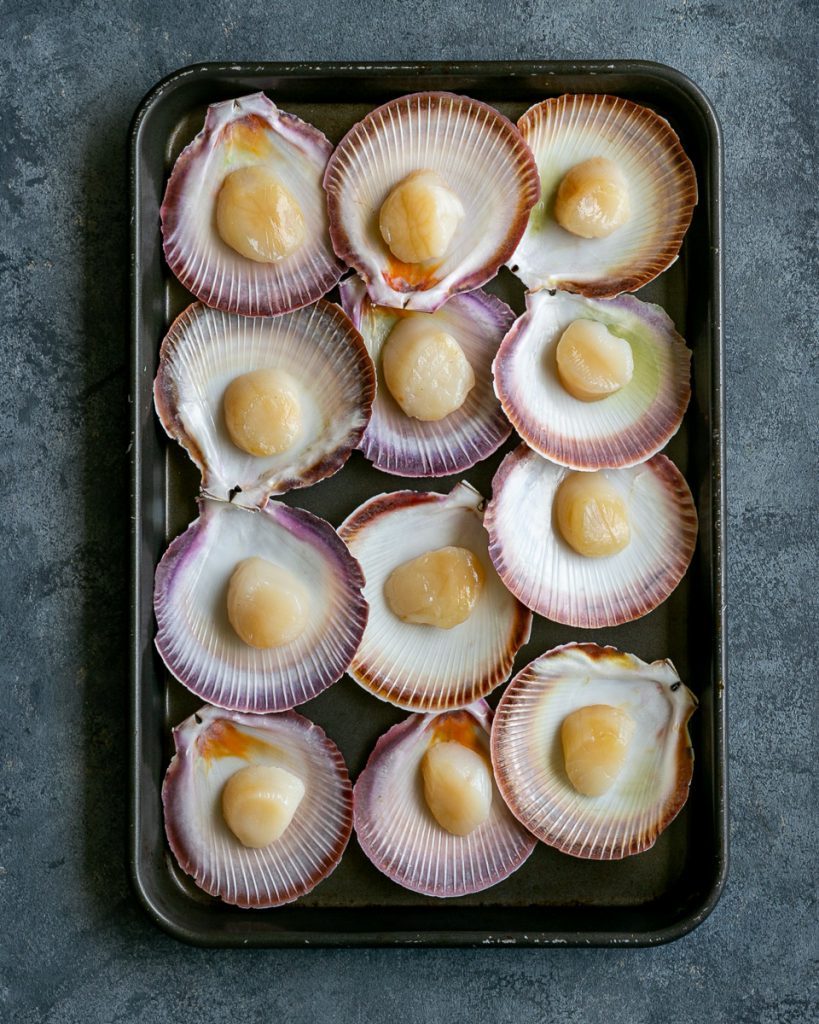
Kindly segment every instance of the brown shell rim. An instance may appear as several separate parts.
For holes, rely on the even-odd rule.
[[[311,305],[331,316],[345,334],[345,340],[350,342],[356,364],[362,383],[360,406],[364,414],[362,425],[350,430],[342,443],[322,457],[300,476],[282,480],[273,488],[265,488],[259,495],[256,505],[263,506],[271,496],[310,486],[338,472],[360,444],[370,419],[376,390],[375,368],[362,337],[346,313],[338,304],[321,298]],[[184,309],[172,322],[161,343],[158,368],[153,387],[155,409],[166,433],[186,450],[202,475],[202,491],[207,493],[209,482],[208,471],[204,455],[193,437],[188,434],[178,414],[178,394],[167,373],[168,355],[174,345],[177,328],[183,318],[190,319],[204,311],[215,308],[197,300]],[[226,316],[243,316],[244,314],[214,310]],[[278,318],[254,317],[253,320]]]
[[[383,112],[407,101],[422,97],[439,104],[454,99],[489,113],[503,135],[512,142],[511,148],[514,155],[516,141],[521,143],[516,159],[520,180],[517,212],[503,243],[482,266],[451,289],[449,294],[472,291],[487,282],[513,255],[525,231],[531,210],[540,196],[540,180],[534,156],[518,128],[514,123],[489,104],[465,95],[444,91],[429,91],[406,94],[381,105],[370,111],[346,133],[330,156],[324,176],[324,188],[327,194],[330,239],[336,255],[347,265],[354,268],[369,285],[369,279],[342,225],[341,202],[343,174],[338,168],[337,154],[344,152],[345,146],[352,146],[361,134],[375,134],[373,119]]]
[[[663,603],[677,587],[690,566],[696,546],[698,530],[698,517],[692,494],[682,473],[668,457],[659,453],[641,464],[656,474],[667,491],[671,493],[679,510],[682,536],[681,547],[675,563],[666,566],[666,570],[646,600],[635,599],[619,614],[607,617],[603,614],[574,619],[556,616],[539,607],[531,607],[533,611],[554,622],[574,628],[603,628],[621,625],[643,617]],[[497,572],[508,589],[524,604],[520,586],[516,586],[514,572],[508,568],[503,555],[503,544],[495,527],[495,511],[497,498],[507,478],[518,462],[527,457],[543,458],[523,443],[504,458],[493,479],[493,496],[486,508],[485,525],[490,537],[489,554]],[[622,467],[630,470],[636,467]]]
[[[645,125],[647,137],[653,136],[654,146],[668,151],[678,172],[680,205],[678,217],[664,243],[652,257],[640,265],[643,269],[627,274],[590,281],[576,281],[570,278],[560,279],[557,285],[559,289],[592,298],[612,298],[624,292],[634,292],[660,275],[676,260],[692,219],[698,196],[696,173],[692,162],[686,153],[678,136],[667,120],[648,107],[625,98],[608,94],[576,93],[549,98],[531,106],[517,122],[518,129],[528,145],[527,129],[530,122],[545,110],[570,100],[572,106],[592,102],[599,103],[612,110],[619,108],[635,113]]]
[[[698,704],[695,698],[680,726],[676,752],[676,785],[663,805],[661,814],[652,824],[651,830],[645,829],[642,839],[637,839],[627,847],[622,842],[608,848],[596,845],[581,853],[577,843],[561,842],[556,834],[539,828],[535,822],[526,821],[515,805],[513,789],[500,769],[496,755],[497,738],[500,734],[504,703],[514,687],[523,688],[530,677],[524,675],[534,663],[567,649],[580,649],[592,659],[603,660],[615,653],[622,654],[616,647],[572,642],[555,647],[534,659],[514,676],[502,696],[494,715],[491,734],[491,750],[494,775],[498,789],[509,809],[518,821],[542,843],[578,859],[603,861],[616,860],[644,852],[652,847],[660,836],[678,815],[687,801],[693,773],[694,753],[687,726]]]
[[[506,656],[497,667],[474,680],[468,695],[459,699],[447,694],[436,700],[399,701],[395,699],[395,688],[388,683],[381,683],[379,675],[360,655],[360,645],[347,673],[362,687],[379,699],[402,709],[417,712],[435,712],[457,710],[468,706],[478,700],[484,698],[508,678],[517,653],[530,637],[533,618],[532,612],[513,594],[516,601],[515,612],[508,636]],[[380,495],[365,502],[342,523],[337,532],[341,538],[349,547],[361,530],[395,510],[446,501],[451,495],[434,492],[421,492],[403,490]]]

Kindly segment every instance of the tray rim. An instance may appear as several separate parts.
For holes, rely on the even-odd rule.
[[[135,110],[128,132],[130,231],[130,379],[131,431],[130,459],[129,714],[130,718],[128,856],[131,883],[144,910],[168,934],[189,944],[213,948],[277,948],[468,947],[472,948],[525,947],[649,947],[674,941],[693,931],[713,912],[724,890],[729,872],[728,745],[725,688],[727,678],[726,623],[726,522],[723,339],[723,145],[721,125],[711,101],[687,75],[668,65],[651,61],[620,59],[608,60],[371,61],[195,62],[166,75],[147,92]],[[716,837],[716,856],[710,885],[699,904],[666,926],[639,932],[595,931],[562,932],[538,931],[493,933],[451,929],[354,932],[294,931],[256,936],[202,934],[163,911],[143,873],[138,822],[142,733],[139,711],[141,694],[141,658],[138,592],[142,581],[139,567],[142,512],[140,499],[141,427],[137,398],[141,384],[139,313],[139,146],[143,122],[156,103],[167,93],[187,81],[225,72],[279,77],[442,74],[505,77],[537,74],[550,76],[583,75],[602,85],[607,75],[633,75],[659,79],[679,90],[699,112],[704,122],[710,153],[710,188],[713,216],[710,243],[713,311],[711,365],[711,465],[715,649],[714,736]]]

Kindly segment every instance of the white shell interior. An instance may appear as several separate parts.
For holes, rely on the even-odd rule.
[[[594,445],[593,465],[632,465],[656,453],[669,439],[665,432],[651,445],[643,444],[636,458],[623,458],[618,440],[636,438],[637,448],[649,427],[652,407],[675,401],[675,389],[685,389],[691,353],[680,343],[672,354],[669,335],[674,325],[661,308],[630,299],[628,305],[621,300],[593,300],[563,292],[553,293],[544,290],[528,295],[525,328],[518,334],[515,345],[506,348],[495,364],[496,376],[502,358],[507,394],[501,396],[513,425],[520,427],[528,443],[544,455],[574,468],[589,468],[588,443]],[[619,391],[599,401],[586,402],[573,397],[560,382],[555,355],[559,339],[569,324],[578,319],[589,319],[605,324],[614,334],[630,342],[634,363],[633,379]],[[555,450],[561,439],[568,441],[561,453]],[[543,438],[536,432],[538,423],[543,424]],[[651,318],[640,316],[644,305]],[[664,331],[657,330],[657,320],[663,325]]]
[[[191,438],[202,457],[196,459],[203,473],[203,490],[212,497],[227,499],[235,487],[242,487],[234,501],[249,506],[263,504],[268,496],[297,485],[318,463],[350,442],[350,435],[363,428],[368,418],[362,397],[365,390],[357,354],[345,332],[341,310],[324,303],[278,317],[248,317],[226,313],[196,303],[173,324],[166,343],[168,364],[164,371],[176,391],[177,413],[185,434],[178,439],[190,449]],[[284,370],[296,381],[302,414],[302,431],[292,447],[281,453],[268,456],[253,456],[236,446],[228,433],[223,412],[224,391],[234,378],[259,368]]]
[[[614,654],[599,660],[588,657],[581,647],[566,646],[533,662],[510,685],[497,712],[492,754],[508,800],[519,819],[539,837],[575,855],[605,859],[617,851],[634,852],[632,847],[655,838],[666,806],[678,789],[681,733],[687,738],[686,722],[697,703],[668,660],[648,664],[631,655]],[[611,788],[601,796],[585,796],[575,791],[566,774],[560,732],[564,719],[578,708],[602,703],[623,709],[636,725],[623,766]]]
[[[462,706],[483,695],[507,678],[515,652],[509,641],[521,607],[500,580],[489,557],[487,536],[479,509],[483,499],[469,484],[461,483],[443,500],[395,508],[363,526],[350,538],[344,524],[339,531],[362,566],[366,579],[364,594],[370,607],[368,623],[349,673],[374,694],[402,708],[421,709]],[[451,629],[403,622],[392,612],[384,597],[384,585],[394,569],[419,555],[451,544],[467,548],[478,558],[485,575],[481,596],[468,619]],[[474,692],[482,684],[483,693]]]
[[[502,485],[495,488],[486,523],[492,536],[495,561],[508,587],[529,607],[552,620],[570,625],[593,626],[623,621],[620,612],[624,606],[632,607],[634,595],[646,592],[667,569],[670,559],[678,557],[682,527],[679,507],[649,463],[599,472],[625,503],[630,529],[630,543],[614,555],[594,558],[580,555],[561,536],[553,511],[556,491],[570,470],[529,452],[514,463]]]
[[[408,97],[371,115],[369,130],[339,145],[335,157],[338,164],[340,186],[339,209],[341,223],[356,258],[356,267],[365,277],[371,297],[380,304],[424,310],[436,309],[466,279],[490,265],[478,284],[493,275],[492,258],[503,246],[521,209],[521,162],[508,140],[493,127],[498,113],[459,96],[447,96],[439,103],[422,94]],[[466,213],[445,256],[436,266],[434,286],[413,292],[398,291],[386,280],[399,264],[391,255],[378,228],[378,214],[390,191],[410,173],[420,170],[436,171],[461,201]]]
[[[173,802],[173,828],[182,840],[190,863],[184,866],[200,886],[227,902],[247,906],[273,906],[296,899],[329,873],[343,848],[349,828],[350,806],[350,782],[339,773],[340,754],[319,729],[296,715],[260,716],[255,728],[250,715],[231,716],[206,706],[180,726],[176,736],[178,755],[186,761],[174,783],[180,789]],[[281,837],[262,849],[245,848],[227,827],[221,809],[221,792],[229,777],[243,768],[257,763],[284,768],[302,781],[306,790],[293,818]],[[204,758],[201,748],[214,728],[234,729],[249,743],[238,742],[241,755],[223,754]]]
[[[343,650],[355,648],[355,623],[350,613],[350,585],[324,547],[308,537],[299,537],[264,510],[248,510],[231,504],[202,499],[201,506],[204,520],[193,551],[187,551],[174,567],[173,581],[156,613],[161,632],[157,641],[166,661],[183,683],[214,705],[262,712],[289,708],[308,700],[340,677],[346,667]],[[239,638],[228,620],[226,598],[229,580],[239,562],[254,555],[290,572],[309,590],[309,621],[302,635],[284,646],[265,649],[250,647]],[[276,513],[276,502],[267,507]]]
[[[365,851],[379,869],[407,889],[433,896],[446,897],[481,891],[508,877],[532,852],[535,842],[518,824],[506,806],[493,779],[491,808],[487,819],[467,836],[454,836],[439,825],[427,806],[421,781],[421,762],[435,735],[437,725],[450,714],[470,715],[475,725],[471,731],[476,746],[490,763],[487,707],[481,702],[460,712],[446,712],[441,715],[414,716],[399,740],[382,752],[376,751],[367,768],[367,794],[361,798],[361,789],[356,788],[356,830]]]

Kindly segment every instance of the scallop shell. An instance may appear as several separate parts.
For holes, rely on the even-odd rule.
[[[192,876],[197,886],[227,903],[246,908],[266,908],[286,904],[309,892],[335,869],[348,843],[352,827],[352,786],[340,751],[319,727],[299,714],[255,715],[226,712],[205,706],[173,730],[175,751],[162,786],[166,835],[172,851],[182,870]],[[232,774],[250,764],[268,764],[284,768],[302,779],[306,791],[293,819],[280,838],[261,850],[244,847],[225,824],[221,810],[221,789]]]
[[[467,836],[452,835],[438,824],[427,807],[419,780],[421,761],[429,746],[438,741],[456,740],[476,751],[489,761],[489,733],[493,712],[482,699],[467,708],[438,714],[412,715],[389,730],[378,741],[354,788],[354,825],[360,846],[376,868],[396,883],[412,891],[435,897],[459,896],[482,891],[502,881],[519,868],[532,853],[536,842],[510,813],[495,786],[489,818]]]
[[[208,109],[203,129],[181,153],[173,167],[160,210],[165,258],[172,272],[191,293],[211,307],[248,315],[275,315],[303,307],[321,297],[337,283],[344,268],[333,253],[329,237],[325,198],[321,182],[333,146],[317,128],[280,109],[261,92],[211,105]],[[215,227],[215,204],[226,175],[244,166],[270,163],[277,177],[299,203],[305,220],[306,238],[296,252],[275,263],[262,263],[247,259],[223,242]]]
[[[271,501],[264,509],[250,510],[231,504],[199,498],[200,516],[168,548],[156,569],[154,606],[158,627],[156,646],[169,671],[192,692],[217,707],[259,713],[287,710],[316,696],[343,676],[360,641],[367,618],[367,605],[360,591],[364,581],[360,567],[329,524],[310,513]],[[277,648],[263,649],[251,647],[240,640],[227,619],[226,587],[238,562],[256,555],[295,574],[308,588],[312,601],[308,627],[294,642]]]
[[[363,277],[373,303],[433,312],[453,293],[472,290],[490,280],[515,250],[540,190],[534,160],[514,125],[494,109],[479,101],[445,92],[428,92],[402,96],[372,111],[346,134],[330,159],[324,181],[328,197],[331,237],[336,253]],[[378,228],[378,212],[392,188],[413,171],[424,169],[439,173],[465,206],[465,217],[449,253],[438,263],[408,264],[396,260],[383,241]]]
[[[162,344],[154,392],[155,407],[166,432],[185,448],[202,473],[202,488],[208,496],[229,500],[239,488],[235,501],[248,506],[263,505],[270,495],[310,485],[338,471],[360,441],[369,418],[375,389],[375,372],[361,337],[339,306],[320,300],[313,306],[274,318],[240,316],[193,303],[174,322]],[[235,377],[263,367],[285,370],[298,382],[305,425],[300,439],[287,451],[272,456],[253,456],[235,446],[225,426],[222,405],[224,390]]]
[[[616,96],[596,94],[574,94],[546,100],[528,109],[517,125],[534,154],[541,180],[541,198],[531,213],[524,235],[508,264],[529,289],[557,288],[603,299],[639,289],[675,262],[698,199],[695,170],[674,131],[666,120],[648,108]],[[617,164],[627,181],[633,210],[630,220],[606,238],[582,239],[563,229],[553,217],[553,203],[561,179],[574,166],[593,157],[605,157]]]
[[[618,625],[646,615],[664,601],[677,586],[689,566],[697,539],[697,516],[693,498],[682,474],[668,458],[660,454],[635,467],[600,471],[621,496],[628,510],[631,540],[621,552],[602,558],[588,558],[577,553],[562,539],[551,512],[557,488],[570,470],[545,460],[522,444],[504,459],[493,481],[493,498],[487,507],[485,521],[490,538],[489,553],[501,578],[512,593],[528,607],[553,621],[576,627],[593,628]]]
[[[490,455],[508,438],[511,430],[492,388],[491,363],[502,338],[515,319],[512,310],[498,298],[480,290],[452,297],[434,313],[410,313],[373,305],[361,280],[354,276],[344,280],[340,286],[342,305],[355,326],[361,332],[368,351],[376,366],[378,385],[372,416],[359,446],[367,458],[381,471],[408,477],[433,477],[461,472]],[[431,317],[430,322],[455,338],[461,346],[475,374],[475,384],[461,407],[440,421],[422,421],[406,415],[392,397],[381,375],[381,351],[398,318],[406,315]]]
[[[370,608],[367,628],[348,672],[358,683],[381,699],[408,710],[435,711],[463,707],[488,694],[508,677],[516,652],[529,639],[532,616],[506,589],[491,564],[482,513],[483,499],[471,485],[462,481],[447,495],[430,492],[398,491],[371,498],[354,511],[338,530],[361,565],[366,579],[364,593]],[[392,613],[383,594],[384,584],[396,567],[422,554],[449,545],[466,546],[479,559],[485,575],[483,591],[469,619],[449,630],[403,622]]]
[[[611,861],[647,850],[677,815],[687,799],[693,768],[693,755],[687,724],[697,704],[695,696],[683,685],[671,661],[642,662],[637,656],[594,644],[566,644],[538,657],[513,678],[498,706],[492,731],[492,758],[498,786],[514,816],[541,841],[575,857]],[[582,796],[574,789],[566,776],[559,731],[564,718],[578,708],[594,704],[609,704],[626,710],[637,725],[627,758],[612,788],[599,797]]]
[[[594,300],[558,292],[541,291],[527,295],[527,309],[502,342],[493,366],[495,388],[506,414],[523,440],[540,454],[562,465],[584,470],[632,466],[659,452],[678,430],[690,398],[690,369],[691,353],[662,308],[625,295],[609,300]],[[618,392],[596,402],[579,401],[566,391],[560,381],[554,354],[563,331],[576,319],[591,319],[605,324],[631,345],[634,361],[633,379]]]

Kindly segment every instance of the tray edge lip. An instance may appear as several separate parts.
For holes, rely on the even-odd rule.
[[[725,688],[727,679],[726,606],[726,523],[723,345],[723,132],[713,104],[700,87],[684,73],[668,65],[652,61],[619,59],[615,60],[373,61],[196,62],[171,71],[150,89],[136,107],[128,133],[128,177],[130,204],[130,345],[131,379],[130,516],[129,703],[130,723],[128,857],[132,885],[144,909],[162,929],[180,941],[209,948],[278,948],[525,947],[648,947],[678,940],[698,927],[713,912],[725,888],[729,871],[728,746]],[[138,498],[141,460],[141,431],[137,397],[140,384],[138,310],[139,141],[144,120],[164,94],[191,79],[228,71],[238,74],[289,75],[432,73],[513,75],[539,73],[557,76],[571,73],[592,75],[633,74],[659,78],[676,87],[700,112],[709,140],[711,208],[714,213],[710,243],[713,281],[711,478],[715,489],[712,496],[716,671],[714,682],[716,821],[717,856],[711,882],[699,903],[667,926],[646,932],[580,932],[573,934],[546,932],[512,932],[496,935],[444,931],[318,934],[286,932],[259,940],[238,935],[204,936],[190,930],[161,910],[144,876],[138,846],[141,729],[138,708],[140,694],[139,589],[142,582],[139,567],[142,510]]]

